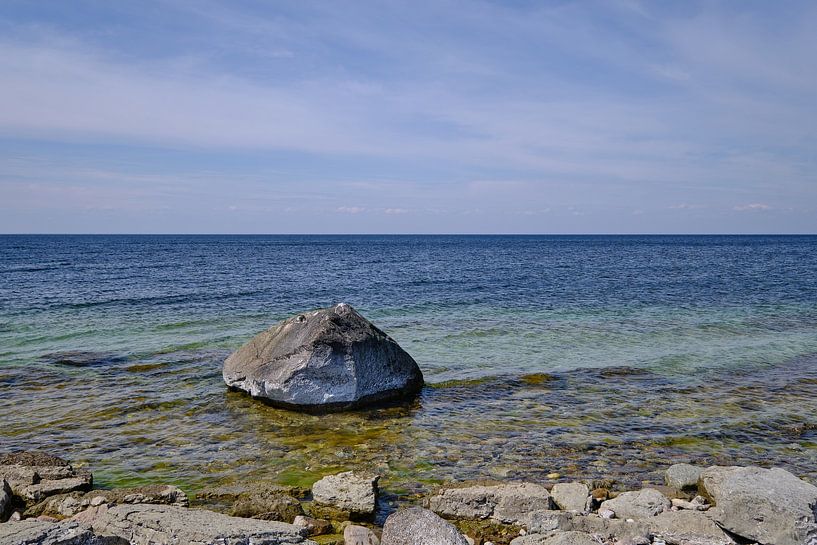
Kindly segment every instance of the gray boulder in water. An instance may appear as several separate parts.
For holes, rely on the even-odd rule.
[[[316,412],[350,409],[374,403],[403,399],[413,396],[423,387],[423,376],[416,362],[396,342],[353,309],[350,305],[341,303],[332,307],[301,314],[286,320],[259,334],[227,358],[223,370],[224,380],[230,388],[244,391],[271,404],[286,408]]]

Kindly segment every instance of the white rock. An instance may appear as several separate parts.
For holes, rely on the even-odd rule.
[[[353,514],[370,515],[374,513],[376,505],[376,499],[378,490],[377,485],[379,477],[358,474],[350,471],[324,477],[315,483],[312,488],[313,497],[316,503],[330,506]]]

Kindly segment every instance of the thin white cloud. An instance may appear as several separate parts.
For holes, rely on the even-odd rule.
[[[752,204],[737,205],[732,208],[737,211],[763,211],[773,209],[770,205],[762,203],[750,203]]]
[[[366,211],[366,207],[354,206],[341,206],[336,208],[337,212],[345,214],[359,214]]]

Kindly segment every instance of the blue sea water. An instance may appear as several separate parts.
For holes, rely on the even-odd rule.
[[[409,484],[473,477],[532,478],[554,471],[578,477],[654,478],[662,465],[677,461],[781,464],[808,478],[817,477],[814,409],[817,402],[817,236],[10,236],[0,236],[0,443],[4,449],[45,448],[97,468],[105,485],[162,479],[199,487],[251,478],[303,483],[336,468],[364,466],[385,474],[386,482]],[[350,303],[399,342],[418,361],[430,385],[411,406],[320,418],[274,410],[226,390],[219,375],[222,358],[257,332],[292,313],[342,302]]]

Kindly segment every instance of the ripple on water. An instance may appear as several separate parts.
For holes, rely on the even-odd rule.
[[[785,364],[727,373],[712,371],[691,377],[664,375],[648,370],[621,367],[462,380],[428,385],[414,403],[319,417],[275,409],[239,393],[227,391],[219,376],[226,350],[187,350],[142,357],[107,357],[104,366],[92,366],[79,372],[46,361],[5,369],[0,377],[0,411],[6,418],[0,434],[7,449],[42,448],[93,467],[100,485],[129,485],[157,481],[175,482],[192,490],[253,480],[306,486],[325,473],[356,467],[377,471],[394,490],[419,491],[441,481],[483,478],[540,479],[554,471],[566,478],[612,478],[629,487],[660,479],[660,469],[673,462],[780,465],[808,479],[817,480],[817,427],[812,423],[817,407],[817,358],[800,358]]]

